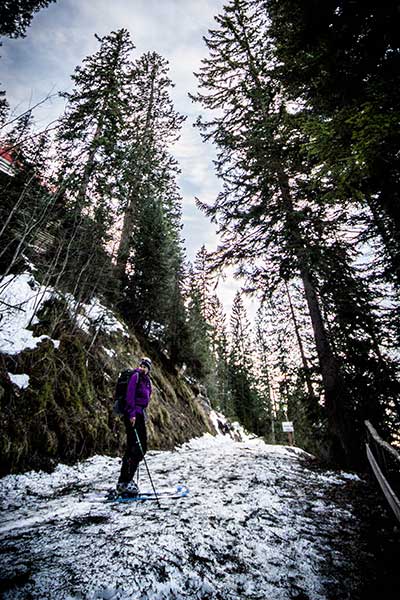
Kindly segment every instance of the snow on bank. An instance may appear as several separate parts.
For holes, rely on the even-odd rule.
[[[48,335],[35,336],[28,328],[38,307],[49,299],[53,292],[38,284],[31,274],[25,273],[18,275],[10,275],[4,278],[0,285],[0,302],[1,317],[0,326],[0,352],[12,355],[18,354],[25,349],[32,349],[45,339],[50,339]],[[51,340],[56,347],[60,343],[56,340]]]
[[[209,417],[216,431],[218,436],[224,436],[229,435],[233,440],[238,441],[245,441],[254,438],[254,434],[250,434],[237,422],[232,422],[228,421],[224,414],[218,412],[214,410],[210,410]]]
[[[21,389],[26,389],[29,385],[30,377],[26,374],[16,374],[8,373],[9,379],[10,377],[11,382]]]
[[[247,432],[239,422],[232,422],[228,421],[225,415],[214,410],[209,413],[209,417],[217,433],[217,435],[222,437],[229,436],[232,440],[240,442],[247,441],[260,441],[263,447],[268,451],[268,449],[274,454],[280,454],[287,455],[288,452],[306,458],[315,459],[314,456],[295,446],[266,445],[261,438],[256,437],[253,433]],[[349,477],[353,477],[350,474]]]
[[[80,313],[77,320],[79,327],[88,333],[94,325],[97,329],[109,335],[118,332],[129,338],[129,334],[126,328],[114,315],[111,310],[104,307],[97,298],[93,297],[88,304],[80,304],[79,309]],[[68,295],[71,308],[75,310],[76,308],[76,303],[74,299],[71,295]]]
[[[104,503],[105,491],[115,485],[120,465],[119,459],[98,456],[72,467],[61,465],[51,474],[33,472],[16,476],[11,475],[0,480],[0,495],[4,513],[0,530],[0,540],[2,544],[3,580],[4,600],[31,598],[105,600],[245,600],[288,600],[293,598],[315,600],[352,597],[353,571],[346,548],[357,532],[357,524],[350,506],[334,501],[334,489],[348,485],[347,474],[329,472],[322,475],[306,467],[299,449],[268,446],[258,439],[237,443],[227,436],[204,435],[170,452],[150,452],[147,459],[156,487],[160,489],[179,483],[186,483],[190,489],[189,497],[174,501],[161,500],[161,509],[154,503],[122,505]],[[151,488],[142,470],[141,489]]]
[[[49,338],[57,349],[60,342],[50,338],[46,335],[37,336],[29,329],[30,325],[37,323],[36,315],[41,306],[53,297],[62,299],[66,301],[72,316],[76,315],[77,325],[87,333],[93,328],[108,334],[119,332],[126,336],[129,335],[123,324],[115,317],[111,311],[103,306],[96,297],[86,304],[78,304],[71,294],[62,295],[51,287],[46,287],[39,284],[31,273],[23,273],[19,275],[10,275],[4,278],[0,285],[0,353],[15,355],[26,349],[34,349],[42,341]]]

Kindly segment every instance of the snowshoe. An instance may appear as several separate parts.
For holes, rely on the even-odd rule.
[[[134,498],[138,496],[139,494],[139,490],[138,485],[134,482],[130,482],[128,483],[119,483],[118,482],[116,491],[118,496],[124,498]]]

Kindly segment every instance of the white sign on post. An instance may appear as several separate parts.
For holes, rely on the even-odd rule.
[[[294,432],[293,422],[282,422],[282,428],[283,432],[292,433]]]

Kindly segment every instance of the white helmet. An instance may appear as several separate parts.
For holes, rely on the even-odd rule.
[[[150,370],[152,366],[152,362],[150,358],[146,357],[142,357],[140,360],[140,366],[144,366],[148,368]]]

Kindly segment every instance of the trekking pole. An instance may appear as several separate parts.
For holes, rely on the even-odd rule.
[[[140,440],[139,436],[136,429],[135,428],[135,432],[136,436],[139,446],[146,468],[152,487],[159,508],[161,508],[161,507],[157,493],[154,486],[153,482],[147,463]]]

